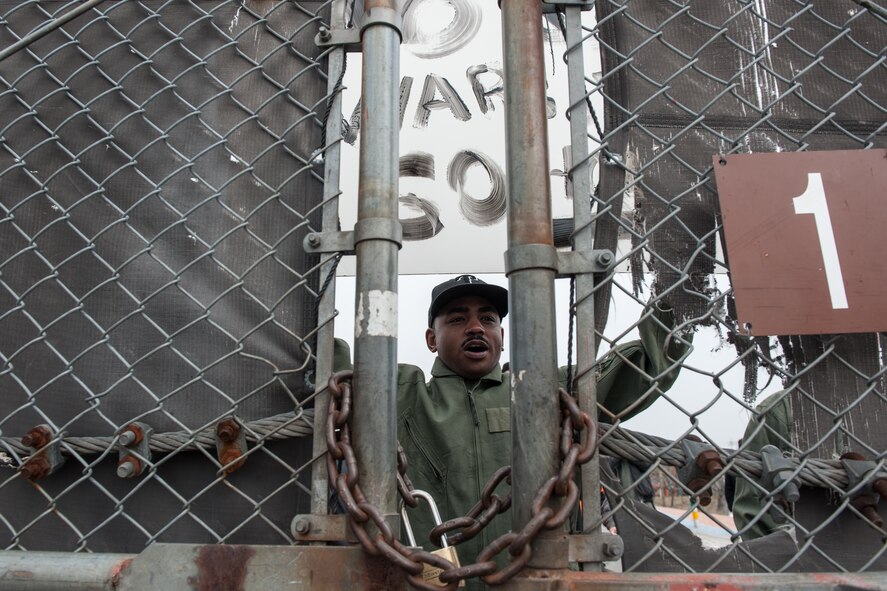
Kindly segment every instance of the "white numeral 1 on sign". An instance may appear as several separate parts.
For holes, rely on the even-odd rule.
[[[793,198],[794,209],[796,214],[813,214],[823,259],[824,267],[832,305],[832,309],[844,309],[848,308],[846,293],[831,221],[828,209],[825,192],[820,173],[808,173],[808,186],[802,195]]]

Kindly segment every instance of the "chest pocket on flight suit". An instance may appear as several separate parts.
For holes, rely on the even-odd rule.
[[[488,430],[491,433],[506,432],[510,432],[510,408],[508,407],[485,408]]]

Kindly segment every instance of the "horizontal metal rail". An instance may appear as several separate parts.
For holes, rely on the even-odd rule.
[[[218,589],[236,589],[240,591],[269,591],[284,588],[296,591],[328,591],[357,589],[407,589],[400,572],[384,560],[367,556],[360,547],[204,545],[155,544],[138,555],[0,551],[0,591],[146,591],[150,590],[183,591]],[[837,588],[863,591],[887,588],[887,573],[717,574],[600,573],[529,569],[512,579],[508,588],[514,591],[551,590],[553,581],[557,581],[557,589],[564,591],[600,590],[671,591],[698,589],[709,591],[744,589],[757,591]]]

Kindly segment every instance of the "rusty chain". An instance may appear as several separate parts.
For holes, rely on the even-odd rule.
[[[499,537],[482,550],[473,564],[457,567],[447,560],[424,550],[406,547],[396,539],[380,511],[367,501],[360,488],[356,458],[350,443],[351,371],[333,374],[329,382],[331,396],[326,425],[327,463],[330,477],[349,515],[352,529],[365,551],[375,556],[383,555],[404,570],[411,584],[417,588],[429,591],[455,591],[460,581],[478,576],[489,585],[499,585],[509,580],[527,564],[532,555],[531,543],[541,531],[561,528],[576,504],[580,492],[575,481],[576,467],[590,460],[596,450],[597,432],[590,416],[579,409],[575,399],[563,389],[559,389],[562,418],[560,449],[562,463],[558,475],[550,477],[540,488],[532,504],[532,517],[520,532],[509,532]],[[431,533],[432,541],[439,546],[441,534],[447,534],[449,542],[454,545],[476,536],[496,515],[505,511],[511,506],[511,492],[503,499],[493,492],[504,479],[510,481],[511,467],[506,465],[494,474],[483,490],[480,501],[464,516],[449,520],[434,528]],[[407,475],[407,460],[398,443],[397,457],[398,463],[397,487],[407,506],[415,507],[418,502],[412,494],[412,485]],[[443,586],[424,581],[421,576],[424,563],[443,570],[439,577]],[[511,559],[510,563],[500,570],[493,558],[507,549]],[[366,525],[371,521],[380,529],[374,540],[367,531]],[[561,497],[560,505],[556,510],[550,506],[554,497]],[[336,464],[343,460],[348,470],[341,474]],[[575,434],[586,431],[585,442],[580,444]]]

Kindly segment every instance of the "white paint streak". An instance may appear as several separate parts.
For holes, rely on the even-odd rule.
[[[358,304],[357,315],[355,321],[355,337],[363,336],[365,331],[366,336],[374,336],[397,337],[397,312],[398,306],[397,293],[389,291],[371,290],[365,294],[361,294]]]
[[[475,37],[481,25],[482,13],[478,2],[471,0],[413,0],[404,16],[403,25],[405,47],[419,58],[428,59],[443,57],[451,54],[463,47]]]
[[[517,383],[522,382],[526,373],[526,370],[521,370],[519,373],[511,372],[511,402],[512,406],[515,404],[516,400],[515,394]]]
[[[624,164],[625,170],[623,198],[621,216],[623,223],[619,227],[619,238],[630,239],[630,234],[627,228],[634,228],[635,224],[635,215],[638,201],[643,198],[642,192],[637,182],[637,176],[633,173],[641,168],[641,160],[637,148],[630,145],[625,149]]]
[[[239,21],[240,11],[241,13],[242,6],[238,6],[236,13],[229,25],[228,29],[229,33],[233,33],[234,28],[236,27]]]
[[[754,25],[749,31],[751,49],[756,57],[758,53],[756,42],[760,38],[760,45],[766,58],[754,64],[753,69],[756,96],[758,100],[758,106],[763,109],[766,95],[767,102],[772,102],[779,97],[778,79],[765,67],[774,68],[771,50],[776,45],[771,42],[770,26],[767,8],[767,0],[755,0],[755,6],[758,17],[752,16]]]

